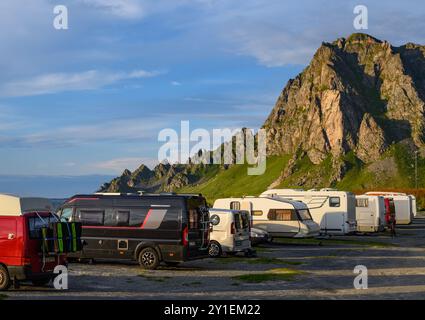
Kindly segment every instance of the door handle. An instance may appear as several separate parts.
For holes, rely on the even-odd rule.
[[[15,234],[13,233],[9,233],[8,236],[8,240],[12,240],[15,239]]]

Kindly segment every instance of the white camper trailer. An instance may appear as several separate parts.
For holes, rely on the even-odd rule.
[[[319,224],[322,233],[340,235],[354,233],[356,229],[355,195],[353,193],[331,189],[311,190],[306,191],[298,189],[274,189],[263,192],[261,196],[269,196],[293,200],[301,201],[306,204],[315,222]]]
[[[249,213],[247,211],[215,209],[209,209],[210,219],[212,230],[210,234],[209,256],[214,257],[218,257],[225,253],[234,253],[243,252],[248,253],[251,248],[250,235],[250,227],[251,221]]]
[[[406,225],[410,224],[413,218],[413,213],[412,198],[404,193],[390,192],[381,192],[367,192],[366,195],[380,195],[392,199],[394,202],[396,218],[396,225]]]
[[[242,198],[231,198],[219,199],[215,201],[214,208],[220,208],[235,210],[245,210],[250,212],[254,227],[266,231],[273,237],[291,237],[300,238],[313,237],[319,235],[319,226],[313,220],[306,205],[301,202],[275,198],[261,197],[246,197]]]
[[[362,232],[380,232],[384,230],[386,222],[385,219],[385,206],[384,197],[380,196],[360,195],[356,197],[356,209],[357,231]]]

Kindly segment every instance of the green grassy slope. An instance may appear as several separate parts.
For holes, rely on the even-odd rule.
[[[222,170],[214,177],[204,183],[195,186],[185,187],[177,191],[179,192],[190,192],[201,193],[206,196],[210,203],[216,199],[222,197],[250,195],[258,195],[267,189],[268,186],[280,176],[281,172],[286,165],[290,158],[290,156],[275,156],[267,158],[267,167],[266,171],[263,175],[255,176],[249,176],[247,173],[248,165],[235,165],[227,170]]]

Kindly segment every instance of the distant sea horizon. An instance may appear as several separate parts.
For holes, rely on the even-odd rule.
[[[54,199],[61,199],[71,197],[72,195],[84,193],[93,193],[97,191],[103,183],[108,182],[116,176],[111,175],[88,175],[72,176],[66,175],[60,176],[38,175],[0,175],[0,193],[17,195],[22,196],[31,196],[44,197]]]

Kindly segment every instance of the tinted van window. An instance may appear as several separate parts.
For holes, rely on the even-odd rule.
[[[132,227],[137,227],[141,226],[147,214],[149,209],[147,208],[143,208],[141,209],[131,209],[130,214],[129,221],[129,225]]]
[[[100,226],[104,225],[104,211],[92,210],[79,210],[76,216],[76,220],[80,222],[84,225],[91,226]]]

